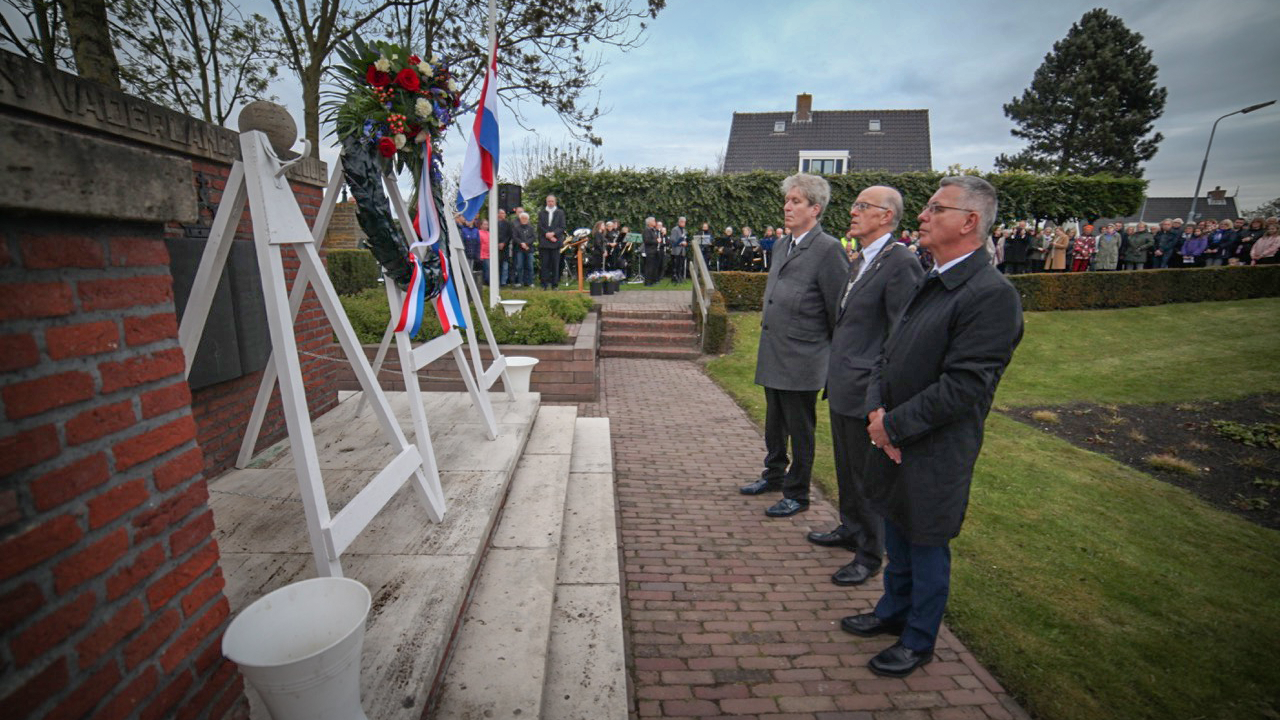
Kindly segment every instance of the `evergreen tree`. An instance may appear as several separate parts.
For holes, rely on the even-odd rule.
[[[1093,9],[1072,25],[1065,38],[1057,42],[1035,73],[1030,87],[1019,97],[1004,105],[1004,113],[1018,125],[1011,133],[1028,141],[1028,146],[1016,155],[996,157],[996,170],[1025,170],[1042,173],[1091,175],[1105,172],[1120,176],[1142,177],[1141,163],[1154,156],[1163,137],[1159,132],[1150,135],[1154,121],[1162,115],[1168,91],[1156,84],[1157,67],[1152,63],[1152,52],[1143,45],[1141,34],[1128,30],[1122,20],[1103,9]]]

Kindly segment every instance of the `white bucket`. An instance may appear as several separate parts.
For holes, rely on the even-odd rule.
[[[317,578],[287,585],[253,602],[231,622],[222,640],[223,655],[239,665],[241,672],[261,696],[274,720],[367,720],[360,703],[360,660],[366,620],[371,606],[371,594],[363,584],[346,578]]]
[[[529,392],[532,372],[539,359],[525,356],[507,356],[506,361],[506,370],[512,386],[512,391],[517,394],[525,394]]]
[[[512,316],[519,312],[527,304],[527,300],[502,300],[498,302],[503,308],[507,316]]]

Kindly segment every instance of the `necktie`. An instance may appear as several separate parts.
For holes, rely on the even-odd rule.
[[[940,274],[938,269],[935,265],[926,275],[926,280],[938,278]]]
[[[860,274],[860,270],[863,262],[863,257],[860,253],[852,263],[850,269],[850,277],[840,303],[840,309],[843,310],[853,287]]]

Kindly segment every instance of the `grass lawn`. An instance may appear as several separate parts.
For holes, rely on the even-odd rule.
[[[993,412],[976,472],[966,528],[953,544],[955,563],[948,623],[1036,717],[1048,720],[1278,717],[1280,693],[1280,534],[1213,509],[1187,492]],[[1027,313],[1027,332],[996,398],[1007,406],[1085,400],[1104,403],[1161,402],[1220,399],[1280,388],[1280,337],[1275,324],[1280,298],[1106,311]],[[731,353],[710,363],[708,372],[761,423],[764,410],[761,390],[752,384],[759,314],[734,314],[735,346]],[[820,403],[816,477],[830,495],[834,480],[825,403]]]

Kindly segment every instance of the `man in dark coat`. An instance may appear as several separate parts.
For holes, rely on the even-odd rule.
[[[540,271],[540,282],[543,289],[553,289],[559,284],[560,254],[566,230],[566,221],[564,212],[557,204],[557,198],[553,195],[549,195],[546,200],[546,207],[538,211],[538,240]]]
[[[660,279],[662,263],[661,245],[661,235],[655,218],[651,216],[646,218],[646,226],[642,233],[642,249],[644,257],[642,271],[645,286],[653,285]]]
[[[507,285],[514,273],[514,249],[512,241],[512,223],[507,217],[506,210],[498,209],[498,259],[500,271],[500,285]]]
[[[981,449],[984,423],[999,381],[1022,334],[1022,314],[1018,291],[991,264],[983,243],[996,213],[996,192],[989,183],[975,176],[945,177],[919,217],[921,242],[933,255],[936,265],[920,284],[888,337],[867,388],[868,430],[873,447],[866,468],[866,491],[871,504],[884,515],[889,563],[885,571],[884,592],[873,612],[843,618],[841,628],[857,635],[897,634],[900,640],[871,659],[868,667],[878,675],[902,677],[931,660],[949,591],[950,571],[949,540],[959,534],[967,506],[973,467]]]
[[[775,261],[766,282],[755,381],[764,387],[766,402],[765,439],[767,453],[762,478],[739,489],[742,494],[754,495],[782,489],[784,497],[764,512],[771,517],[788,517],[808,508],[809,488],[813,460],[817,394],[825,385],[831,337],[841,295],[848,277],[848,261],[838,241],[824,232],[818,222],[830,199],[830,187],[826,180],[817,175],[797,174],[783,180],[784,214],[794,237],[775,246]],[[791,443],[792,460],[788,464],[787,441]]]
[[[1008,233],[1005,238],[1004,261],[1006,273],[1012,275],[1022,274],[1028,272],[1028,254],[1031,241],[1034,235],[1034,231],[1027,228],[1026,220],[1018,222],[1016,228]]]
[[[865,422],[867,383],[892,323],[898,317],[923,273],[916,256],[904,245],[894,241],[893,234],[903,214],[903,199],[895,188],[874,185],[860,192],[850,212],[853,235],[863,239],[863,249],[854,259],[842,297],[832,338],[827,383],[836,474],[839,494],[840,525],[830,532],[809,532],[808,539],[817,545],[845,547],[855,553],[853,560],[833,574],[832,583],[843,586],[861,585],[880,570],[884,554],[883,519],[870,505],[863,489],[863,472],[870,446]]]

